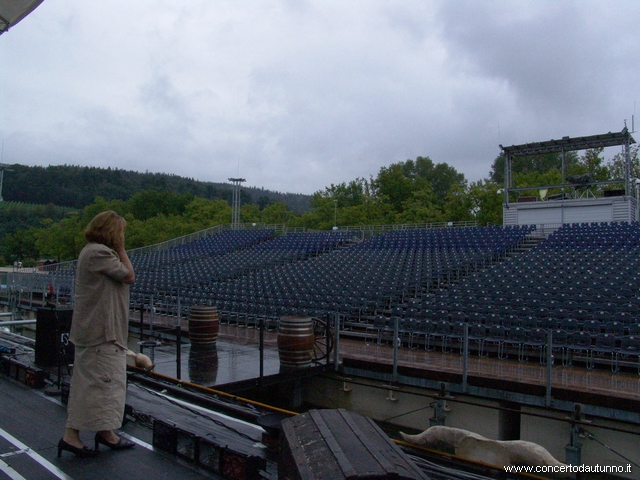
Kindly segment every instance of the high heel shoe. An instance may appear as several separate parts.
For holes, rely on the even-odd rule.
[[[76,447],[68,443],[62,439],[58,443],[58,458],[60,458],[63,450],[68,451],[74,454],[78,457],[82,458],[86,458],[95,456],[99,453],[97,449],[96,450],[92,450],[85,446],[81,448]]]
[[[134,447],[135,443],[125,440],[121,436],[117,443],[111,443],[107,441],[98,433],[96,433],[95,438],[95,450],[98,451],[99,449],[99,444],[102,444],[108,447],[112,450],[116,450],[117,451],[126,449]]]

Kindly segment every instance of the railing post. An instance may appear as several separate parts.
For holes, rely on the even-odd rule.
[[[463,375],[462,386],[463,392],[467,392],[468,386],[468,359],[469,355],[468,332],[468,325],[466,322],[464,326],[463,343]]]
[[[393,350],[393,382],[397,382],[398,372],[398,350],[399,346],[398,344],[399,326],[399,322],[400,318],[396,316],[394,319],[394,327]]]
[[[335,321],[334,346],[334,371],[338,371],[339,367],[338,362],[339,364],[339,342],[340,336],[339,332],[340,328],[340,323],[338,317],[336,313]],[[327,360],[328,362],[328,357]]]
[[[150,315],[149,313],[150,321],[150,334],[152,338],[153,336],[153,324],[155,319],[154,310],[155,310],[154,303],[154,299],[153,294],[150,298]]]
[[[552,348],[552,336],[553,334],[550,328],[547,333],[547,345],[546,360],[547,364],[546,373],[546,390],[545,405],[550,408],[552,399],[551,395],[552,383],[552,365],[553,361]]]
[[[260,351],[259,360],[259,379],[262,380],[264,373],[264,318],[260,317],[258,320],[259,334],[259,353]]]
[[[140,341],[144,340],[143,339],[144,333],[144,297],[143,300],[140,306]]]
[[[177,321],[176,344],[176,371],[177,371],[176,375],[178,379],[181,379],[181,307],[180,296],[177,299]]]

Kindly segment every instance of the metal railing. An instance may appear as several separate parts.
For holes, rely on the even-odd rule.
[[[186,244],[205,237],[229,230],[256,230],[271,229],[278,235],[286,232],[286,226],[282,224],[250,223],[240,223],[236,225],[228,224],[219,225],[186,235],[155,244],[130,250],[127,253],[131,255],[141,254],[154,251],[163,250]]]

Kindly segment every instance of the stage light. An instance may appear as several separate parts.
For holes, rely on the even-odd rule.
[[[222,451],[221,470],[221,474],[226,477],[238,480],[246,480],[259,478],[259,471],[266,469],[266,460],[260,457],[243,454],[226,448]]]
[[[260,471],[266,470],[266,459],[234,451],[226,446],[222,446],[208,439],[179,428],[174,425],[154,418],[153,427],[153,446],[159,449],[193,462],[210,471],[235,480],[247,480],[260,478]]]
[[[154,419],[153,426],[153,437],[152,442],[153,446],[170,453],[175,454],[176,452],[176,428],[175,426],[157,419]]]
[[[22,364],[18,363],[17,366],[16,379],[21,383],[26,384],[27,374],[28,369],[27,365]]]
[[[45,379],[47,375],[45,371],[41,369],[33,367],[29,367],[26,369],[25,380],[25,384],[33,388],[43,388],[45,384]]]
[[[213,442],[205,438],[200,437],[198,444],[198,452],[197,461],[198,465],[215,473],[220,473],[220,463],[222,448]]]
[[[9,375],[11,378],[18,379],[18,375],[20,363],[16,360],[11,358],[9,366]]]
[[[197,455],[197,436],[190,432],[177,428],[175,429],[176,443],[176,455],[195,463]]]

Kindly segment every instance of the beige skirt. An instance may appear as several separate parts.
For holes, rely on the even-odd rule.
[[[111,342],[91,347],[75,347],[75,356],[68,403],[66,427],[79,430],[99,431],[116,429],[122,426],[126,396],[126,354],[124,349]]]

